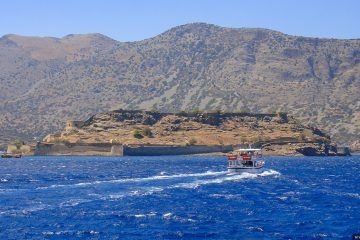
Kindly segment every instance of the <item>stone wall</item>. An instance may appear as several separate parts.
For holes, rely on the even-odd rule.
[[[87,156],[85,155],[92,156],[122,156],[123,154],[122,150],[122,146],[117,145],[113,145],[109,143],[99,143],[79,144],[57,143],[38,143],[36,147],[34,155],[70,155]]]
[[[233,150],[233,146],[230,145],[226,146],[207,146],[203,145],[187,146],[177,146],[157,145],[133,145],[129,146],[124,146],[124,155],[131,156],[149,156],[172,155],[184,155],[197,154],[208,153],[221,152],[225,153]]]
[[[230,145],[226,146],[206,146],[202,145],[190,146],[182,146],[160,145],[115,145],[108,143],[77,144],[59,143],[38,143],[35,151],[34,155],[60,155],[97,156],[124,156],[122,155],[131,156],[149,156],[172,155],[183,155],[196,154],[220,152],[229,152],[233,150],[233,146]]]

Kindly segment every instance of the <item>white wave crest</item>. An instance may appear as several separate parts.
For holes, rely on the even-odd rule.
[[[64,231],[43,231],[42,234],[47,236],[56,235],[80,235],[80,236],[84,234],[95,235],[100,233],[94,230],[85,231],[73,230],[75,231],[70,230],[66,230]]]
[[[158,215],[156,212],[151,212],[147,213],[141,213],[127,215],[130,217],[139,218],[149,218],[154,217]]]
[[[233,199],[240,199],[241,197],[241,195],[239,194],[211,194],[208,196],[215,198]]]
[[[73,207],[79,205],[79,204],[88,202],[91,200],[83,199],[72,199],[68,200],[59,204],[60,207]]]
[[[274,175],[277,176],[281,175],[280,173],[274,170],[270,170],[272,169],[265,171],[259,174],[259,176],[270,176]]]
[[[171,213],[165,213],[164,215],[163,213],[163,218],[165,219],[169,219],[174,215]]]
[[[197,180],[192,182],[186,183],[182,183],[174,185],[174,188],[196,188],[202,185],[213,184],[218,184],[229,181],[237,181],[245,179],[253,179],[259,177],[273,176],[280,175],[280,173],[274,170],[269,170],[258,174],[245,172],[239,174],[235,173],[229,174],[227,176],[213,179]]]
[[[355,198],[360,199],[360,194],[356,193],[341,193],[337,195],[344,196]]]

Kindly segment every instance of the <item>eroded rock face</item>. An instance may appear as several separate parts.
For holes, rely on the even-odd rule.
[[[113,112],[99,114],[92,116],[89,120],[85,121],[85,125],[88,126],[96,124],[100,122],[101,123],[109,123],[120,122],[125,123],[129,125],[138,124],[152,125],[159,121],[162,117],[162,114],[156,112],[144,111],[130,111],[119,109],[121,110],[111,111]]]
[[[196,117],[196,121],[200,122],[204,124],[214,125],[215,126],[219,126],[221,124],[222,118],[220,118],[220,114],[216,113],[210,114],[206,114],[200,114]]]
[[[352,151],[356,152],[360,152],[360,140],[356,140],[358,141],[354,141],[351,145],[352,146],[350,146]]]
[[[309,146],[301,147],[297,148],[296,151],[306,156],[324,156],[328,155],[329,151],[328,147],[326,145],[320,144],[313,144],[313,146]]]

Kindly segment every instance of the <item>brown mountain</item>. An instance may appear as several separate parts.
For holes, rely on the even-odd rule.
[[[130,109],[156,109],[167,112],[190,109],[235,111],[268,112],[283,111],[326,130],[339,143],[348,143],[358,139],[360,134],[360,40],[321,39],[292,36],[265,29],[226,28],[200,23],[195,23],[176,27],[153,38],[141,41],[121,43],[99,34],[77,35],[70,35],[63,38],[42,38],[7,35],[0,38],[0,125],[2,141],[7,141],[12,138],[23,138],[42,137],[47,134],[61,129],[66,119],[83,119],[95,113],[121,108]]]

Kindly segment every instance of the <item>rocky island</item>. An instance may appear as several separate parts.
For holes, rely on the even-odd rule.
[[[331,144],[330,137],[314,126],[307,126],[285,113],[259,114],[243,112],[237,113],[225,113],[220,111],[212,112],[199,112],[201,111],[170,113],[161,113],[157,111],[125,110],[119,110],[97,114],[84,121],[67,121],[65,129],[61,132],[49,135],[36,145],[35,155],[167,155],[226,152],[243,145],[263,146],[265,154],[272,155],[326,155],[338,152],[336,147]]]

